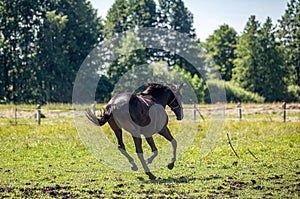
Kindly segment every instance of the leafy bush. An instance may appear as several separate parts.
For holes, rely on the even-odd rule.
[[[227,102],[248,102],[263,103],[265,99],[264,98],[264,97],[258,95],[258,94],[247,91],[246,90],[231,82],[227,82],[219,80],[210,80],[206,83],[208,83],[209,87],[219,89],[225,88]],[[209,103],[209,95],[206,95],[206,97],[205,102]]]
[[[299,102],[300,100],[300,86],[296,85],[291,85],[289,86],[288,87],[288,94],[287,101],[294,102]]]

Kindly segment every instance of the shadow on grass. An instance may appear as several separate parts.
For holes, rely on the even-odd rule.
[[[212,180],[221,179],[223,178],[217,175],[216,176],[200,177],[189,177],[183,176],[176,178],[173,177],[163,178],[158,177],[158,178],[154,180],[149,180],[147,177],[146,179],[142,177],[138,177],[137,179],[144,183],[155,183],[159,184],[170,183],[190,183],[199,180],[203,181]]]

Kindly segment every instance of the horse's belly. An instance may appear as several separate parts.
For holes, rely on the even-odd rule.
[[[127,107],[121,108],[118,109],[113,112],[113,115],[114,119],[119,127],[124,129],[129,132],[134,136],[139,137],[142,133],[145,137],[149,137],[156,133],[160,132],[166,125],[168,121],[168,119],[167,114],[165,110],[162,106],[158,104],[155,104],[150,107],[149,114],[151,122],[148,125],[144,126],[140,126],[137,124],[131,119],[129,111]]]
[[[145,135],[145,137],[149,137],[156,133],[160,132],[167,124],[168,120],[168,118],[167,114],[165,110],[162,106],[158,104],[154,104],[154,105],[150,107],[149,113],[150,119],[151,121],[149,125],[142,127],[141,128],[141,134]]]
[[[120,108],[118,109],[113,111],[113,116],[115,121],[120,128],[122,128],[131,133],[136,132],[138,131],[138,127],[132,120],[130,116],[130,114],[128,108]]]

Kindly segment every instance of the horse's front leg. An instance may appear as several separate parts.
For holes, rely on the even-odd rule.
[[[152,135],[151,137],[147,137],[146,140],[150,147],[151,147],[152,153],[152,154],[146,161],[147,164],[151,164],[154,159],[158,154],[157,148],[156,148]]]
[[[149,167],[147,165],[143,155],[142,145],[142,141],[141,137],[138,137],[132,136],[135,144],[136,150],[136,152],[141,163],[143,167],[146,174],[148,175],[149,179],[153,180],[157,178],[150,172],[150,171]]]
[[[172,146],[173,150],[173,153],[172,162],[168,164],[168,168],[171,169],[173,169],[175,161],[176,161],[176,155],[177,145],[177,141],[173,138],[171,141]]]
[[[169,170],[170,169],[173,169],[175,161],[176,161],[176,157],[177,145],[177,141],[174,139],[169,130],[167,127],[163,128],[159,133],[161,135],[167,139],[167,140],[171,142],[173,151],[173,155],[172,160],[168,165]]]

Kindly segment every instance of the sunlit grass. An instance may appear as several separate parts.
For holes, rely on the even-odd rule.
[[[188,127],[194,125],[198,128],[194,141],[190,143],[186,152],[175,164],[175,168],[171,171],[165,167],[152,172],[159,178],[152,182],[141,172],[123,172],[115,169],[98,160],[82,143],[72,120],[65,120],[61,123],[52,123],[50,119],[39,126],[35,124],[0,125],[0,197],[25,198],[71,198],[88,198],[92,197],[121,198],[197,198],[201,197],[208,198],[229,198],[233,197],[244,198],[299,198],[300,146],[300,123],[289,123],[262,121],[252,122],[232,122],[228,121],[224,123],[224,129],[217,141],[213,152],[204,157],[200,157],[201,147],[209,126],[209,122],[182,124],[178,122],[170,122],[170,129],[177,138],[182,136],[192,128]],[[124,141],[130,153],[135,156],[132,138],[125,134]],[[102,129],[112,142],[116,143],[114,135],[106,124]],[[155,136],[156,144],[160,146],[167,142],[159,136]],[[228,142],[227,133],[230,137],[231,142],[239,157],[235,156]],[[117,146],[111,150],[117,153]],[[149,150],[148,146],[145,143],[145,151]]]

